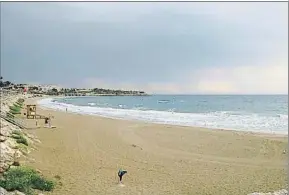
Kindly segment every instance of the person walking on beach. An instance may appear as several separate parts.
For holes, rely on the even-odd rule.
[[[119,170],[118,174],[120,183],[122,183],[122,177],[128,172],[125,170],[119,169]]]
[[[48,125],[49,118],[47,117],[45,117],[45,126],[49,126]]]

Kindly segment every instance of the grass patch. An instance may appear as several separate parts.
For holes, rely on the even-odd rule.
[[[13,105],[14,106],[10,106],[9,109],[13,111],[20,111],[21,108],[17,106]]]
[[[0,180],[0,186],[7,190],[8,191],[12,191],[17,190],[24,193],[28,195],[33,195],[33,189],[35,189],[43,191],[50,191],[54,189],[55,185],[55,184],[52,180],[48,180],[43,177],[36,171],[30,168],[26,167],[14,167],[16,168],[11,168],[6,172],[4,173],[3,178],[5,178]]]
[[[18,130],[14,130],[13,129],[12,134],[18,135],[22,135],[22,132]]]
[[[14,105],[9,107],[10,111],[10,113],[14,114],[18,114],[21,113],[22,105],[16,102],[17,103],[12,104]]]
[[[16,142],[20,144],[24,144],[24,145],[28,146],[28,142],[26,138],[25,137],[21,137],[18,139],[16,139]]]
[[[16,102],[16,103],[13,104],[14,107],[20,109],[22,108],[22,104]]]
[[[20,135],[12,134],[11,137],[15,139],[19,139],[20,137]]]
[[[9,113],[12,115],[21,114],[21,112],[19,111],[12,110],[10,109]]]
[[[28,140],[26,139],[21,131],[14,131],[13,130],[12,135],[11,137],[17,140],[15,141],[20,144],[24,144],[24,145],[28,146]]]
[[[29,152],[29,150],[27,146],[25,145],[20,143],[18,146],[18,149],[25,155],[27,155]]]

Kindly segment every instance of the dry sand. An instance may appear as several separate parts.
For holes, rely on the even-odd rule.
[[[61,112],[42,110],[37,107],[38,114],[53,115],[52,124],[58,127],[54,129],[40,128],[36,130],[27,130],[31,133],[35,133],[42,143],[29,155],[36,160],[27,164],[39,169],[48,177],[60,176],[62,185],[57,187],[54,191],[44,194],[63,195],[106,195],[115,194],[136,195],[140,194],[149,195],[221,195],[225,194],[236,195],[248,194],[256,191],[267,192],[285,188],[288,181],[287,176],[287,148],[288,142],[287,137],[279,137],[229,131],[213,130],[201,128],[170,126],[111,119],[93,116],[86,116]],[[118,185],[117,174],[119,168],[127,169],[128,174],[124,176],[124,186]],[[30,120],[31,125],[36,121]],[[37,121],[43,125],[44,121]],[[286,149],[286,154],[282,153]]]

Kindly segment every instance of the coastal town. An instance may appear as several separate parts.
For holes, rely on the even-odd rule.
[[[17,93],[26,92],[30,94],[39,95],[43,95],[64,96],[94,96],[98,95],[109,96],[144,96],[149,95],[143,91],[123,90],[118,89],[116,90],[112,89],[94,88],[65,88],[55,85],[43,85],[21,84],[16,84],[9,81],[0,81],[0,86],[2,90],[3,93],[7,92],[12,93]]]

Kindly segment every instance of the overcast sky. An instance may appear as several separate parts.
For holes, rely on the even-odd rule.
[[[5,80],[21,83],[58,84],[68,87],[97,87],[121,89],[138,89],[153,93],[226,94],[288,94],[288,2],[279,3],[263,2],[254,3],[222,2],[199,3],[195,2],[179,3],[168,2],[158,3],[136,3],[111,2],[103,3],[99,2],[81,3],[75,2],[57,3],[29,2],[23,3],[1,2],[1,73]]]

